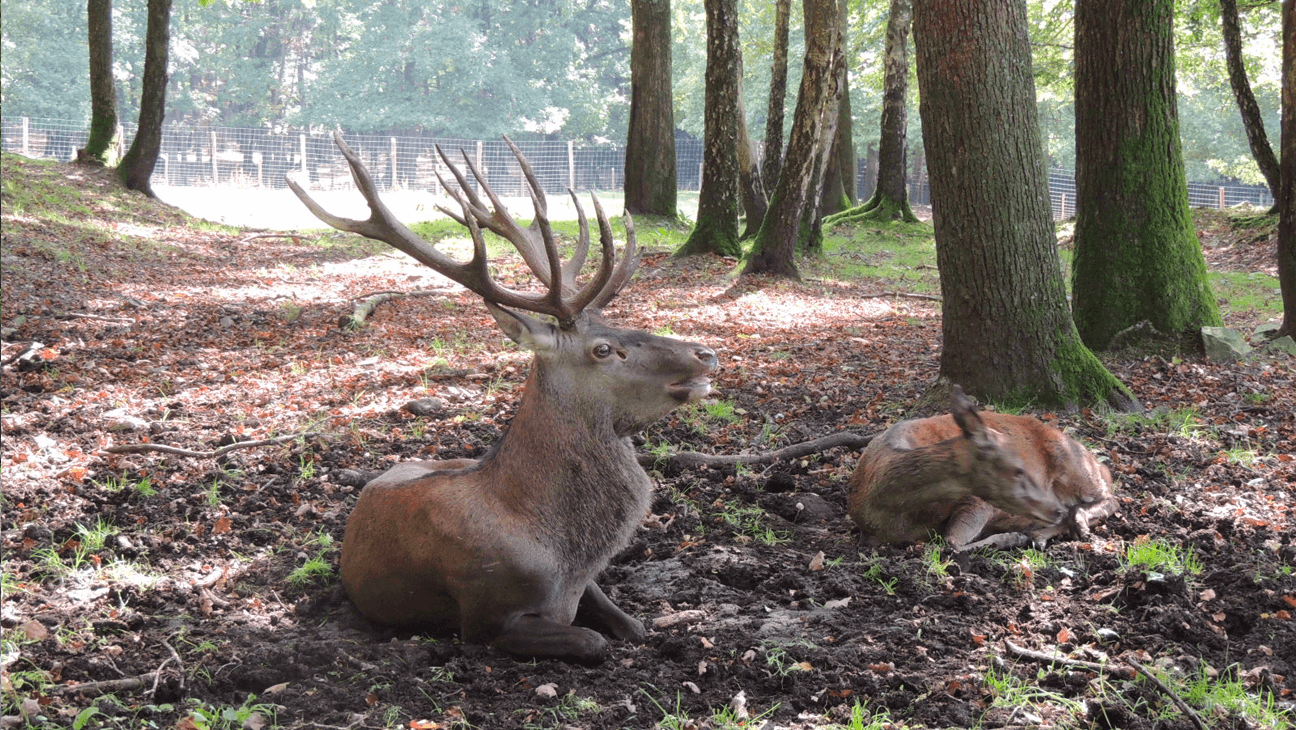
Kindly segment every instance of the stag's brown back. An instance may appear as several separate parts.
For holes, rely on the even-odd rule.
[[[873,439],[863,453],[850,482],[847,510],[867,541],[878,544],[918,541],[939,533],[957,550],[989,544],[1006,546],[1023,542],[1025,532],[1039,545],[1065,531],[1087,535],[1091,521],[1102,520],[1116,509],[1109,470],[1074,439],[1032,417],[976,411],[973,402],[956,386],[951,414],[902,421]],[[988,538],[999,533],[1011,536],[1003,539]]]

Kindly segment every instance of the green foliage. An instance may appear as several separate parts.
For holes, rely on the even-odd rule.
[[[1195,575],[1201,573],[1203,568],[1202,563],[1192,547],[1183,548],[1161,539],[1150,539],[1140,536],[1127,546],[1120,558],[1123,569],[1179,575]]]

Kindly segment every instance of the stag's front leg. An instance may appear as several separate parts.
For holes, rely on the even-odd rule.
[[[593,580],[587,583],[580,602],[581,611],[604,628],[612,635],[619,639],[635,643],[643,641],[646,636],[646,631],[642,622],[624,612],[612,602]]]

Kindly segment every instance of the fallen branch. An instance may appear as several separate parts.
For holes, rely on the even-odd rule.
[[[156,452],[195,458],[216,458],[233,450],[245,448],[253,448],[276,445],[314,434],[316,432],[308,431],[266,439],[233,443],[210,451],[196,451],[167,445],[146,443],[134,444],[127,444],[101,448],[101,452],[114,454]]]
[[[436,295],[443,295],[453,290],[447,289],[423,289],[409,292],[383,292],[371,295],[360,301],[355,306],[352,313],[339,318],[338,327],[344,329],[357,329],[363,326],[366,320],[380,305],[393,300],[409,297]]]
[[[915,293],[892,291],[887,292],[871,293],[856,295],[862,298],[910,298],[934,301],[942,301],[941,297],[937,295],[930,295]]]
[[[106,322],[114,324],[135,324],[136,320],[125,317],[113,317],[86,313],[66,312],[54,316],[55,319],[86,319]]]
[[[1051,663],[1101,673],[1109,673],[1116,674],[1124,678],[1132,678],[1135,674],[1129,668],[1080,660],[1056,654],[1051,654],[1032,650],[1016,645],[1012,642],[1005,640],[1005,645],[1011,655],[1046,663]]]
[[[152,686],[159,672],[150,672],[142,675],[118,679],[88,682],[51,687],[48,691],[55,694],[71,694],[100,695],[126,691],[136,690]],[[167,662],[172,661],[168,657]]]
[[[256,240],[286,238],[291,238],[294,244],[301,244],[301,239],[306,237],[297,233],[261,233],[239,239],[238,243],[247,243]]]
[[[34,353],[39,351],[46,346],[42,343],[37,341],[33,341],[17,353],[0,360],[0,367],[6,367],[19,359],[28,358]]]
[[[758,465],[794,459],[842,446],[858,450],[866,446],[874,436],[850,432],[841,432],[809,441],[797,443],[772,452],[732,455],[718,455],[687,451],[663,454],[639,453],[637,459],[641,466],[656,467],[732,466],[737,464]]]
[[[1199,730],[1207,730],[1207,726],[1201,718],[1178,694],[1173,691],[1135,659],[1129,656],[1125,656],[1121,659],[1148,679],[1163,693],[1188,717]]]

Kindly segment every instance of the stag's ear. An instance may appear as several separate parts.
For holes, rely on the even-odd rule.
[[[489,302],[485,302],[487,308],[503,332],[511,339],[524,348],[534,351],[542,351],[551,349],[556,345],[555,326],[522,313],[504,308]]]
[[[979,445],[988,444],[989,441],[984,423],[977,413],[975,402],[965,394],[960,386],[955,385],[953,389],[951,414],[965,437],[969,438]]]

